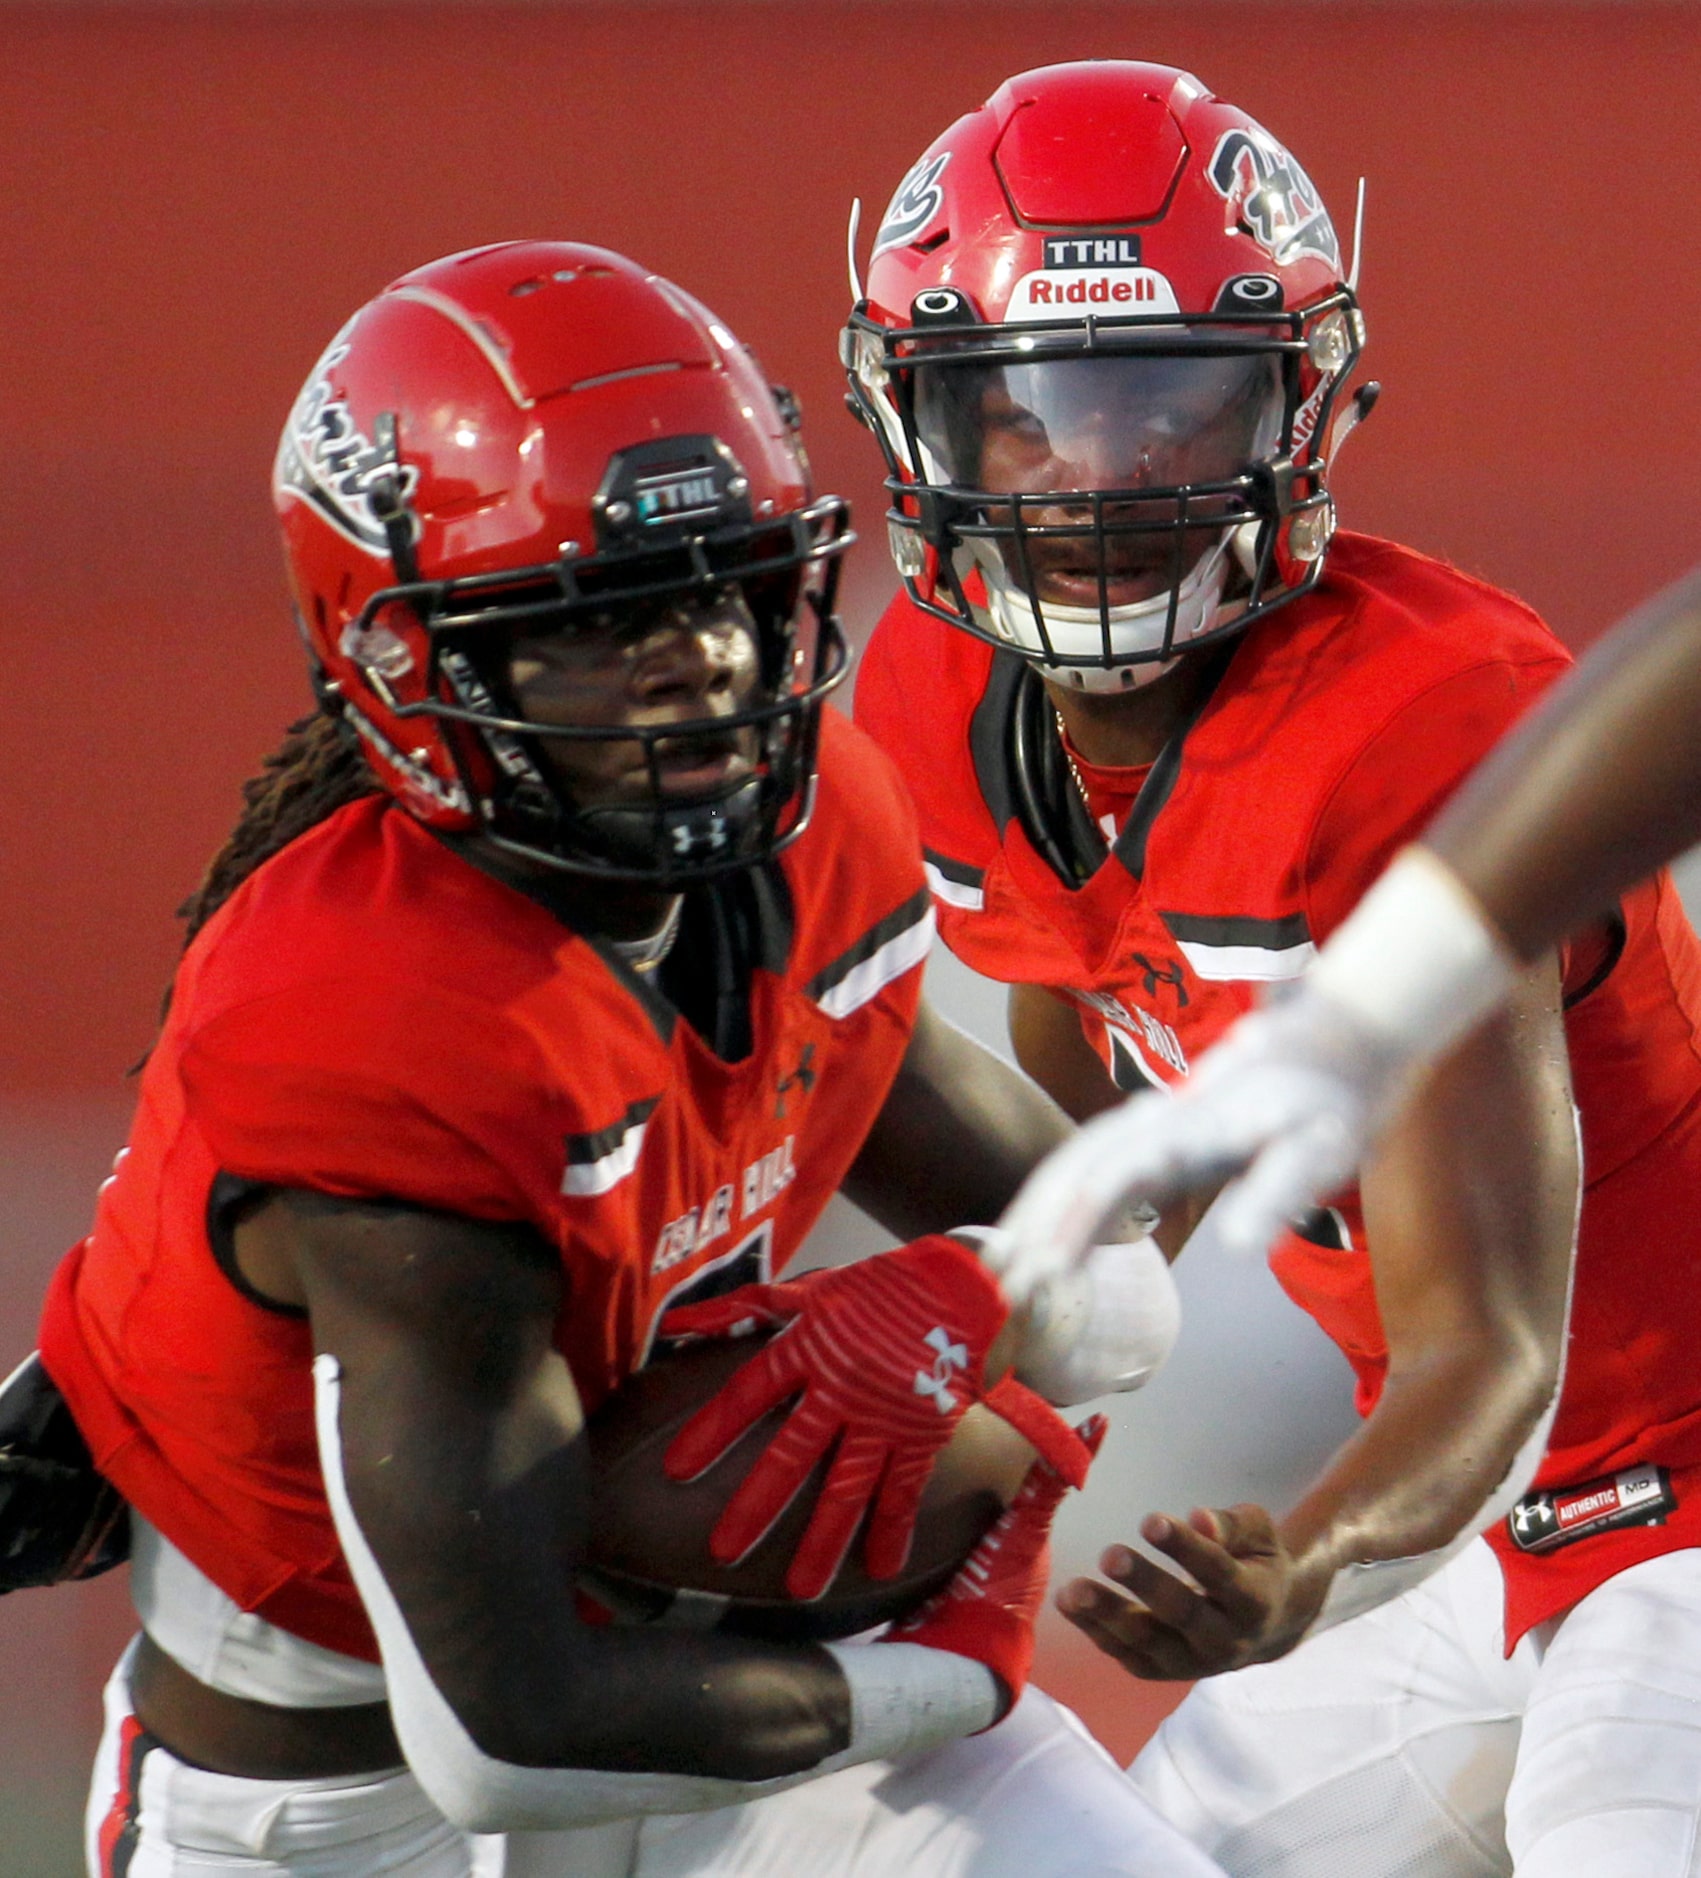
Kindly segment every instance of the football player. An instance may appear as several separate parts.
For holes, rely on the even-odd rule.
[[[1621,623],[1480,766],[1416,846],[1402,853],[1321,952],[1291,996],[1239,1020],[1205,1058],[1176,1101],[1138,1094],[1079,1133],[1036,1169],[1010,1217],[1013,1263],[1067,1268],[1072,1230],[1119,1191],[1156,1203],[1215,1190],[1230,1170],[1246,1169],[1217,1207],[1212,1226],[1226,1243],[1261,1254],[1289,1218],[1346,1180],[1416,1077],[1504,996],[1518,969],[1593,918],[1609,916],[1617,899],[1652,870],[1701,841],[1701,756],[1693,732],[1701,701],[1701,570],[1694,570]],[[1087,1253],[1092,1234],[1080,1233],[1074,1251]]]
[[[1278,140],[1183,71],[1106,61],[1019,75],[935,140],[904,180],[882,222],[843,347],[855,402],[886,453],[892,545],[904,583],[864,656],[856,710],[912,787],[943,936],[966,963],[1011,985],[1010,1030],[1020,1061],[1079,1118],[1138,1088],[1173,1086],[1258,995],[1297,977],[1392,857],[1568,659],[1544,625],[1514,599],[1408,548],[1336,530],[1329,461],[1375,394],[1347,389],[1366,337],[1351,270],[1314,184]],[[1360,1184],[1285,1230],[1271,1257],[1283,1285],[1341,1346],[1357,1373],[1363,1425],[1280,1516],[1252,1504],[1141,1521],[1150,1554],[1113,1547],[1103,1583],[1066,1587],[1065,1613],[1137,1676],[1203,1680],[1134,1765],[1136,1784],[1228,1869],[1252,1874],[1688,1871],[1701,1783],[1692,1722],[1701,1688],[1701,1390],[1687,1331],[1701,1294],[1701,1144],[1700,951],[1667,880],[1657,877],[1509,985],[1507,1005],[1434,1072],[1388,1132]],[[1082,1153],[1049,1211],[1069,1238],[1105,1201]],[[1031,1231],[997,1254],[1015,1289],[1033,1282]],[[1580,1240],[1573,1083],[1585,1150]]]
[[[102,1470],[132,1507],[132,1586],[143,1629],[113,1676],[89,1815],[90,1871],[453,1875],[526,1872],[1214,1870],[1150,1812],[1069,1716],[1023,1687],[1052,1511],[1092,1445],[1001,1369],[1060,1354],[1016,1325],[971,1247],[940,1228],[992,1217],[1065,1121],[993,1058],[918,1009],[931,918],[909,811],[887,761],[824,703],[846,660],[830,602],[847,519],[837,499],[812,499],[795,426],[741,345],[693,298],[616,254],[580,245],[521,241],[454,256],[406,275],[355,314],[314,368],[281,437],[274,494],[320,706],[248,789],[248,809],[190,905],[191,933],[124,1156],[46,1302],[40,1352]],[[1016,1418],[1045,1455],[955,1582],[879,1644],[813,1646],[601,1624],[574,1596],[589,1514],[583,1419],[648,1357],[664,1311],[770,1278],[840,1187],[914,1243],[858,1266],[759,1293],[779,1347],[808,1350],[809,1392],[785,1432],[836,1457],[801,1569],[818,1590],[870,1503],[870,1566],[896,1572],[930,1459],[972,1400]],[[682,1464],[713,1459],[718,1410]],[[752,1491],[780,1493],[786,1453]]]

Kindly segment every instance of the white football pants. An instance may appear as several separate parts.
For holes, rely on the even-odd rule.
[[[307,1782],[244,1780],[191,1767],[138,1735],[130,1716],[126,1657],[107,1686],[106,1721],[87,1812],[90,1878],[683,1878],[1119,1878],[1221,1878],[1219,1867],[1158,1818],[1072,1714],[1033,1689],[999,1728],[910,1761],[849,1769],[752,1804],[709,1813],[651,1818],[583,1831],[473,1839],[447,1824],[410,1774]]]
[[[1135,1784],[1157,1809],[1239,1878],[1701,1878],[1701,1550],[1677,1551],[1625,1571],[1504,1655],[1500,1572],[1487,1545],[1480,1541],[1407,1595],[1307,1642],[1287,1658],[1198,1684],[1131,1767]]]

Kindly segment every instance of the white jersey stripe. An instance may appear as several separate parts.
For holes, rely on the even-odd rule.
[[[1206,981],[1281,981],[1299,977],[1317,956],[1317,946],[1309,939],[1286,947],[1273,948],[1250,945],[1214,945],[1178,940],[1178,948],[1195,974]]]
[[[924,869],[929,888],[934,897],[943,903],[963,910],[980,911],[984,908],[984,892],[981,887],[951,880],[931,861],[924,861]]]
[[[889,939],[817,999],[818,1006],[833,1019],[843,1019],[873,999],[885,987],[924,961],[933,943],[936,922],[930,906],[921,917]]]
[[[562,1182],[562,1193],[577,1197],[595,1197],[609,1191],[633,1172],[648,1125],[646,1121],[637,1123],[628,1130],[614,1149],[594,1161],[568,1164]]]
[[[1155,1070],[1131,1030],[1108,1020],[1104,1020],[1113,1065],[1119,1048],[1125,1051],[1132,1060],[1138,1073],[1151,1088],[1161,1090],[1168,1086],[1166,1079]],[[1121,1088],[1126,1086],[1119,1080],[1113,1077]]]

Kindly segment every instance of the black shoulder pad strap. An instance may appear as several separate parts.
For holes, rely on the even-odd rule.
[[[1178,780],[1186,738],[1206,709],[1233,657],[1232,643],[1216,652],[1191,655],[1212,660],[1207,680],[1157,758],[1114,845],[1108,848],[1070,774],[1054,712],[1038,670],[1012,652],[996,651],[985,689],[970,726],[971,754],[981,794],[1001,833],[1016,819],[1036,851],[1068,887],[1079,887],[1112,854],[1135,879],[1143,875],[1148,835]]]

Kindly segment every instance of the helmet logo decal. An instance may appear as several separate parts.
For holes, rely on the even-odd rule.
[[[399,463],[390,452],[366,438],[356,425],[344,400],[336,396],[330,374],[351,350],[340,338],[325,354],[292,411],[281,440],[276,475],[279,490],[291,490],[313,504],[349,539],[376,556],[388,558],[390,550],[385,529],[371,502],[371,485],[378,476],[398,484],[404,503],[418,484],[417,468]]]
[[[711,434],[661,438],[615,453],[592,503],[600,545],[635,546],[660,536],[750,521],[750,480],[728,447]]]
[[[1054,268],[1030,272],[1016,282],[1003,317],[1009,323],[1081,318],[1089,313],[1127,316],[1171,314],[1180,310],[1172,287],[1167,277],[1149,268],[1120,264],[1109,266]]]
[[[1045,237],[1044,242],[1044,264],[1046,269],[1098,266],[1137,267],[1141,265],[1141,244],[1138,235],[1084,237]]]
[[[637,478],[633,485],[633,501],[638,520],[645,524],[656,524],[715,514],[721,506],[724,493],[712,468],[703,467]]]
[[[871,259],[891,249],[905,244],[920,236],[942,207],[944,200],[940,180],[952,154],[946,151],[930,159],[923,158],[906,174],[889,204],[876,235]]]
[[[1222,136],[1208,168],[1209,179],[1233,211],[1230,226],[1249,236],[1283,266],[1307,254],[1318,256],[1339,271],[1342,262],[1335,231],[1315,187],[1295,159],[1270,135],[1254,127],[1233,129]]]

